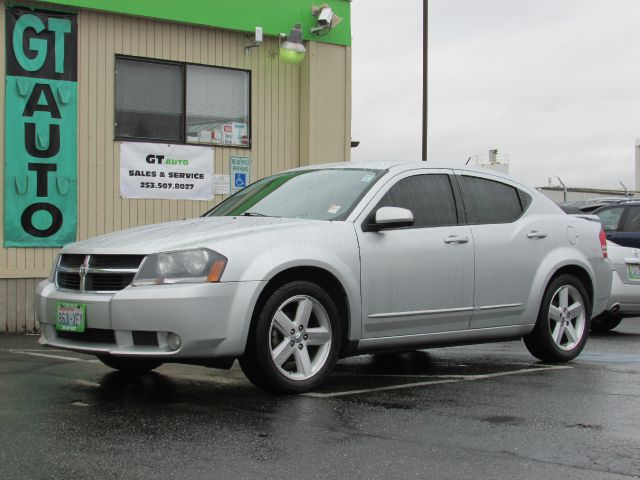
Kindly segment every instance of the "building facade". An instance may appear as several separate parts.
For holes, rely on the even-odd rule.
[[[0,1],[0,46],[7,60],[0,63],[1,84],[0,147],[0,195],[2,222],[0,254],[0,333],[30,333],[38,330],[33,307],[34,286],[48,275],[62,244],[132,227],[199,216],[227,196],[223,183],[239,158],[246,167],[246,183],[289,168],[318,163],[348,161],[350,157],[351,92],[350,3],[346,0],[326,1],[335,16],[329,28],[311,33],[317,23],[312,0],[189,0],[185,2],[138,0],[77,0],[14,2]],[[123,195],[124,160],[121,152],[150,145],[167,150],[194,147],[205,153],[217,188],[199,200],[185,195]],[[285,63],[278,58],[281,45],[295,24],[301,24],[306,55],[300,65]],[[147,164],[166,156],[149,154]],[[265,37],[260,43],[257,26]]]

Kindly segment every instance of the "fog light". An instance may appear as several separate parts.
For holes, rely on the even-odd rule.
[[[169,349],[174,351],[179,349],[181,345],[181,338],[177,335],[173,333],[169,333],[168,337],[167,338],[167,344],[169,348]]]

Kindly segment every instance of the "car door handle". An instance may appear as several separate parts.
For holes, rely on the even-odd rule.
[[[469,238],[466,236],[460,236],[452,235],[444,239],[444,243],[448,244],[455,243],[463,244],[469,242]]]
[[[547,237],[547,235],[545,232],[541,232],[534,230],[527,234],[527,237],[531,239],[542,239]]]

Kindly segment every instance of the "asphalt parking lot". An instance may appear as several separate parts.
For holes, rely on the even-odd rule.
[[[630,319],[609,334],[591,337],[583,354],[576,361],[560,366],[541,364],[529,355],[520,341],[380,356],[364,356],[342,360],[324,388],[303,396],[274,396],[255,389],[235,366],[229,371],[168,364],[149,375],[129,377],[113,372],[87,355],[44,349],[37,344],[37,337],[0,337],[0,479],[91,478],[167,479],[172,478],[266,479],[271,478],[330,479],[412,478],[447,479],[609,479],[640,478],[640,319]]]

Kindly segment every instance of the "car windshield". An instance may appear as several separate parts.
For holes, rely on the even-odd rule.
[[[325,220],[344,220],[359,200],[385,171],[381,170],[350,168],[332,169],[302,170],[277,174],[263,179],[238,192],[205,214],[205,216],[260,216]]]

